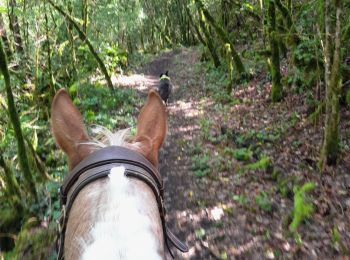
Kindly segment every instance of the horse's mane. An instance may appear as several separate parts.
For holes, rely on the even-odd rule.
[[[79,143],[82,145],[88,145],[92,146],[95,150],[109,146],[115,145],[116,146],[125,146],[130,142],[131,138],[130,128],[119,130],[115,132],[110,131],[110,130],[105,127],[98,125],[94,125],[91,129],[92,134],[93,132],[93,137],[91,141]]]

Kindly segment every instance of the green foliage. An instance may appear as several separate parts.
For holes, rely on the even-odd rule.
[[[250,160],[252,156],[252,152],[251,150],[247,148],[243,148],[235,149],[228,147],[227,146],[224,150],[225,154],[232,156],[238,160],[241,161],[246,161]]]
[[[111,93],[110,90],[98,84],[94,85],[89,85],[79,86],[78,89],[79,97],[74,100],[75,104],[78,105],[80,111],[83,111],[83,115],[89,124],[93,124],[102,125],[108,128],[113,128],[117,125],[123,125],[131,126],[135,125],[133,114],[134,112],[134,106],[137,101],[134,90],[130,89],[120,89],[116,90]]]
[[[128,64],[128,60],[127,51],[114,44],[114,45],[110,46],[108,45],[103,48],[101,47],[102,49],[101,54],[103,58],[107,68],[110,74],[113,72],[117,69],[121,70],[126,68]]]
[[[201,131],[202,138],[205,140],[208,140],[210,137],[210,132],[211,122],[210,120],[205,118],[201,118],[199,123]]]
[[[197,239],[201,239],[205,238],[206,234],[206,231],[202,228],[195,230],[195,234]]]
[[[192,165],[191,169],[196,177],[205,177],[209,175],[211,171],[210,169],[209,162],[210,158],[208,154],[200,154],[192,157]]]
[[[47,228],[39,227],[24,227],[22,231],[20,232],[16,241],[16,245],[14,251],[16,256],[23,259],[51,259],[55,256],[52,256],[53,252],[53,245],[55,241],[57,233],[57,226],[53,221]],[[30,250],[27,249],[30,248]]]
[[[350,89],[349,89],[346,94],[346,102],[349,107],[350,107]]]
[[[263,211],[270,212],[272,211],[272,204],[266,192],[262,191],[257,195],[256,194],[255,200],[256,204],[260,207],[259,208],[263,210]]]
[[[244,205],[248,203],[248,200],[246,196],[244,195],[233,195],[232,198],[233,200],[238,202],[239,204]]]
[[[319,46],[319,40],[313,39],[309,39],[304,41],[297,45],[292,54],[295,62],[295,67],[291,68],[287,81],[289,85],[292,85],[296,93],[303,93],[307,90],[311,90],[311,88],[315,85],[317,81],[323,74],[323,64],[321,46]]]
[[[315,184],[311,182],[307,182],[301,187],[294,187],[293,192],[294,190],[294,204],[293,215],[293,219],[289,227],[289,231],[295,232],[302,221],[308,218],[310,218],[314,210],[312,203],[310,203],[308,197],[307,198],[307,193],[315,189]]]
[[[270,158],[268,156],[264,155],[260,158],[260,160],[254,163],[246,165],[245,167],[248,169],[253,170],[258,170],[260,169],[265,170],[269,167],[270,163]]]
[[[212,96],[215,101],[219,103],[226,104],[234,105],[240,103],[240,101],[234,98],[229,94],[227,92],[227,86],[232,85],[233,83],[232,78],[228,77],[227,68],[228,65],[225,66],[223,65],[216,68],[210,63],[206,62],[203,62],[196,65],[205,70],[206,83],[204,87],[205,92],[209,95]]]
[[[338,230],[337,226],[335,224],[332,230],[332,240],[333,246],[337,249],[339,247],[340,247],[342,254],[349,256],[350,254],[350,247],[347,247],[347,246],[344,242],[341,235]]]

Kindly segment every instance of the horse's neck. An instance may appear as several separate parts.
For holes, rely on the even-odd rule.
[[[71,210],[67,225],[65,244],[65,259],[163,259],[164,255],[164,243],[162,226],[159,214],[157,202],[151,189],[144,183],[138,180],[125,177],[123,173],[124,169],[123,167],[112,168],[109,178],[92,183],[81,191],[77,197]]]

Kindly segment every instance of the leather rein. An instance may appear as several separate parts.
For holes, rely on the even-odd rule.
[[[58,260],[64,259],[64,247],[65,233],[71,208],[75,199],[81,190],[87,185],[99,179],[107,177],[113,167],[124,166],[125,170],[124,174],[126,177],[135,178],[144,182],[151,188],[156,198],[162,223],[165,242],[170,253],[173,258],[175,257],[170,249],[169,242],[182,252],[188,252],[188,248],[186,244],[179,240],[168,228],[165,222],[164,191],[163,181],[157,169],[143,156],[136,152],[121,146],[108,146],[97,151],[89,155],[83,160],[68,174],[60,188],[60,196],[62,212],[58,222],[59,226],[58,233]]]

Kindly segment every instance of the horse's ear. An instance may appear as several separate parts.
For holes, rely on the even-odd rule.
[[[71,169],[75,167],[81,160],[91,152],[91,150],[88,145],[84,145],[81,143],[87,142],[89,139],[80,113],[73,103],[67,92],[63,89],[60,89],[56,94],[53,100],[51,110],[51,126],[52,132],[58,146],[67,154],[69,167]]]
[[[142,109],[138,118],[137,127],[136,139],[135,140],[137,145],[136,147],[153,165],[158,166],[158,151],[163,143],[166,135],[167,127],[167,118],[165,106],[161,98],[155,90],[151,90],[148,95],[146,103]]]

